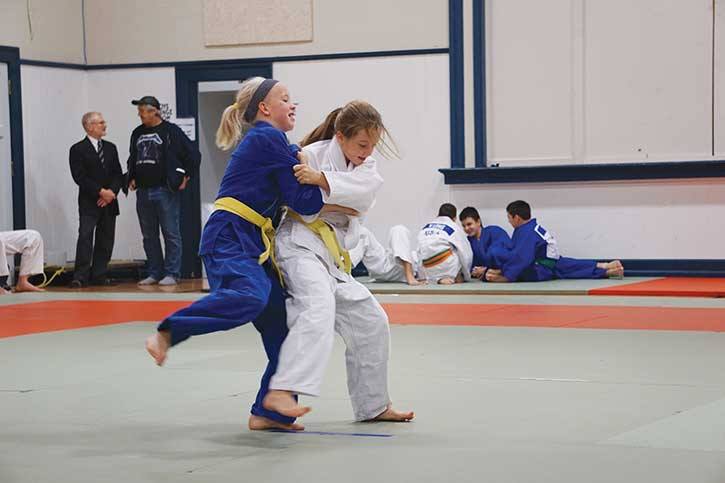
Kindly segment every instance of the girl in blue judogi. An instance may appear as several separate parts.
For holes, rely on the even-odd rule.
[[[245,81],[236,96],[236,101],[224,111],[217,135],[217,145],[226,151],[236,146],[223,177],[213,213],[204,229],[200,246],[200,253],[207,272],[211,293],[189,306],[167,317],[158,327],[157,333],[147,339],[146,348],[158,365],[163,365],[168,349],[193,336],[231,329],[251,321],[260,333],[269,360],[249,421],[249,429],[303,429],[301,425],[294,424],[295,417],[287,417],[263,408],[261,402],[266,394],[269,380],[275,371],[280,348],[287,334],[284,294],[274,262],[274,231],[272,219],[280,205],[285,205],[304,215],[316,214],[324,207],[319,186],[298,184],[292,167],[298,163],[299,147],[289,144],[284,133],[294,128],[296,106],[291,101],[287,88],[275,80],[256,77]]]

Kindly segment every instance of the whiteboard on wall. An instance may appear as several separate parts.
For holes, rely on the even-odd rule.
[[[204,0],[203,8],[205,45],[209,47],[220,46],[313,41],[312,0]]]

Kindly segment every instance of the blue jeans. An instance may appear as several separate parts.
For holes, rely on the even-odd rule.
[[[180,279],[182,247],[180,229],[180,193],[172,191],[165,187],[137,189],[136,207],[143,239],[143,244],[147,259],[148,275],[160,281],[165,275]],[[166,258],[162,252],[159,234],[159,227],[163,235],[165,247]]]

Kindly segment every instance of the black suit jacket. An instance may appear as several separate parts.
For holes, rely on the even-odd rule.
[[[87,137],[70,147],[69,158],[71,173],[74,180],[79,186],[78,204],[80,214],[95,214],[103,209],[108,210],[116,217],[119,213],[118,203],[116,199],[105,208],[98,207],[99,192],[102,188],[111,189],[117,195],[122,185],[123,176],[116,146],[111,142],[103,140],[103,146],[105,169],[101,163],[98,155],[92,142]]]

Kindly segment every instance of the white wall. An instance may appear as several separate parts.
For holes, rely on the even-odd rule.
[[[715,55],[715,73],[716,85],[714,94],[715,108],[715,139],[714,145],[716,157],[722,158],[725,157],[725,48],[716,48]],[[716,13],[715,40],[715,44],[719,46],[725,45],[725,0],[717,0]]]
[[[26,220],[27,227],[39,230],[45,240],[46,258],[55,258],[54,253],[65,252],[68,260],[74,259],[78,225],[77,186],[71,177],[68,155],[70,146],[81,139],[84,134],[81,124],[81,117],[87,109],[87,77],[85,71],[26,66],[21,66],[21,75],[23,102],[23,129],[24,141]]]
[[[286,56],[291,55],[446,47],[448,43],[448,0],[427,0],[423,2],[416,0],[368,0],[361,2],[354,0],[313,0],[313,42],[208,48],[204,46],[202,0],[128,0],[124,1],[86,0],[87,51],[90,64],[153,62],[184,60],[221,59]]]
[[[74,63],[84,63],[83,52],[82,0],[7,0],[1,0],[0,5],[0,45],[19,47],[21,58],[26,59]]]
[[[490,162],[506,166],[635,161],[698,160],[711,158],[712,0],[589,0],[552,0],[545,2],[534,0],[491,0],[487,2],[488,71],[488,137]]]
[[[23,114],[27,226],[39,230],[43,236],[46,250],[53,258],[56,252],[65,252],[67,260],[74,260],[78,225],[77,186],[71,178],[68,156],[70,146],[85,136],[81,123],[82,114],[90,110],[101,111],[108,123],[107,139],[117,145],[121,164],[125,172],[131,131],[140,123],[131,100],[147,94],[156,95],[162,103],[168,103],[175,113],[175,93],[174,70],[170,68],[129,70],[87,71],[27,66],[22,66]],[[135,194],[131,193],[127,199],[122,193],[119,197],[121,214],[117,220],[113,259],[145,259],[135,208]]]
[[[722,243],[724,225],[718,221],[725,218],[725,180],[716,179],[707,181],[690,180],[529,184],[482,186],[457,186],[452,188],[451,198],[459,210],[469,205],[477,207],[484,223],[499,225],[511,234],[512,230],[506,219],[505,207],[509,202],[519,199],[527,200],[532,206],[533,215],[557,238],[564,256],[587,258],[700,259],[725,259]]]
[[[12,163],[11,140],[8,86],[8,66],[4,63],[0,63],[0,231],[12,230],[13,226],[12,172]]]
[[[173,68],[155,68],[153,69],[131,69],[88,71],[88,109],[102,112],[108,124],[108,133],[106,139],[117,145],[122,168],[125,173],[129,150],[130,134],[140,123],[137,113],[137,108],[131,104],[131,100],[146,95],[152,95],[158,98],[161,104],[168,104],[176,114],[175,74]],[[113,255],[113,259],[145,259],[141,234],[135,209],[136,194],[130,191],[128,197],[120,193],[119,200],[121,213],[117,220],[116,231],[116,238]]]
[[[363,99],[373,104],[380,112],[387,127],[401,151],[401,159],[380,159],[379,168],[386,182],[378,195],[376,206],[371,210],[366,223],[381,240],[386,240],[388,227],[402,222],[414,230],[434,216],[440,203],[448,201],[449,191],[437,169],[450,164],[449,130],[448,55],[431,55],[410,57],[279,63],[274,65],[274,77],[285,80],[292,96],[299,104],[296,129],[289,135],[292,141],[298,140],[321,122],[329,111],[353,99]]]

